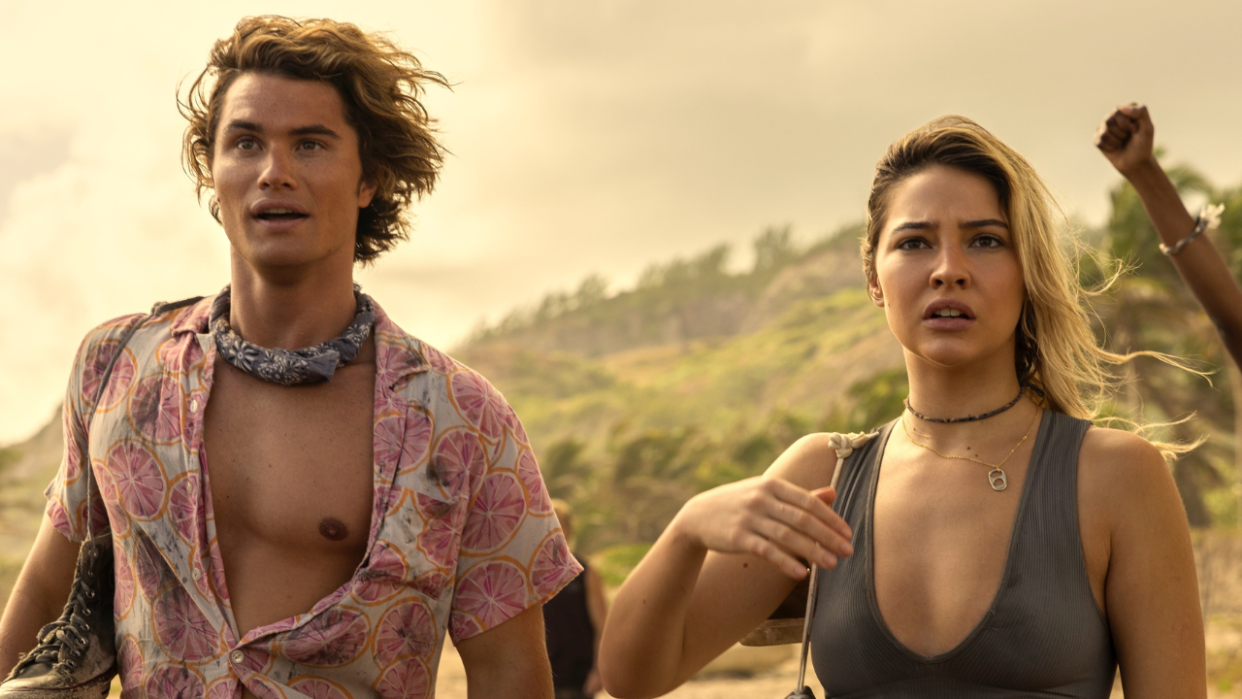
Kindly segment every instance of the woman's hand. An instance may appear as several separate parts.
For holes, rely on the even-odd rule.
[[[836,498],[835,490],[828,487],[809,492],[779,477],[761,476],[721,486],[699,494],[686,503],[669,527],[675,534],[704,549],[724,553],[749,553],[764,559],[792,578],[801,579],[807,575],[806,561],[811,561],[826,569],[834,567],[839,559],[852,554],[850,527],[829,506]]]
[[[1134,103],[1117,108],[1106,118],[1097,131],[1095,137],[1095,144],[1118,171],[1129,179],[1131,175],[1142,169],[1156,164],[1153,152],[1154,134],[1154,125],[1146,107]]]
[[[695,496],[686,503],[617,592],[600,645],[599,666],[607,691],[617,697],[655,697],[671,691],[765,620],[807,573],[805,560],[830,568],[842,556],[850,555],[850,527],[828,507],[836,498],[835,489],[828,487],[837,452],[828,435],[819,434],[802,437],[776,460],[766,475],[715,488]]]

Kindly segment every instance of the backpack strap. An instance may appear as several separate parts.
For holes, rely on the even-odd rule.
[[[804,684],[809,645],[809,636],[812,618],[814,614],[818,588],[818,566],[812,561],[810,568],[806,611],[803,626],[797,689],[790,697],[801,696],[813,696]],[[828,433],[830,444],[836,455],[835,464],[829,487],[836,488],[844,462],[856,449],[864,445],[876,436],[878,432],[868,433]]]
[[[152,316],[161,314],[169,311],[174,310],[195,304],[205,298],[204,296],[198,296],[173,302],[157,302],[153,307],[151,311]]]
[[[132,337],[148,320],[157,315],[197,303],[206,297],[199,296],[172,302],[157,302],[153,307],[150,314],[141,318],[130,327],[120,339],[116,350],[103,372],[100,384],[95,396],[94,406],[91,411],[92,418],[99,405],[113,370],[123,351]],[[88,496],[86,522],[88,539],[94,539],[93,516],[94,511],[93,500],[95,492],[89,447],[89,427],[91,421],[87,420],[88,433],[83,456],[87,475],[87,484]]]
[[[91,419],[97,410],[107,386],[110,377],[127,344],[140,327],[144,325],[152,316],[148,314],[135,322],[121,337],[115,352],[109,361],[103,373],[90,414]],[[94,420],[87,420],[88,432],[83,451],[84,468],[87,475],[87,492],[88,498],[86,516],[87,539],[94,539],[94,530],[93,526],[94,514],[93,500],[95,493],[92,462],[89,451],[89,426]]]

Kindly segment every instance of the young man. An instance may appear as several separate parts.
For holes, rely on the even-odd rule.
[[[98,485],[96,528],[110,528],[114,555],[116,660],[127,697],[430,697],[444,637],[451,634],[464,663],[471,697],[552,697],[540,606],[581,570],[567,549],[522,426],[506,402],[482,377],[398,328],[351,279],[355,262],[368,262],[406,236],[403,208],[434,185],[442,155],[419,99],[424,85],[444,82],[385,39],[343,23],[260,17],[242,20],[230,37],[217,42],[181,109],[188,119],[185,158],[231,243],[231,285],[212,298],[107,322],[89,333],[78,354],[65,404],[66,458],[48,493],[47,515],[0,624],[0,670],[7,673],[44,625],[58,617],[70,590],[79,545],[87,532],[88,467]],[[63,649],[19,673],[90,673],[72,653],[93,631],[80,618],[54,634]],[[97,402],[101,376],[126,332],[138,323]]]

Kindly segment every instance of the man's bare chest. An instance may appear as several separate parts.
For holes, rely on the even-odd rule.
[[[204,419],[204,453],[214,517],[220,533],[310,550],[366,547],[373,501],[373,365],[345,366],[330,383],[286,388],[253,379],[219,360],[215,368],[215,380]]]

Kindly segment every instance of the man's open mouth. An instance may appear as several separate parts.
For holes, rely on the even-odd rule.
[[[280,208],[273,208],[256,214],[256,218],[263,220],[290,220],[306,218],[307,215],[290,209]]]

